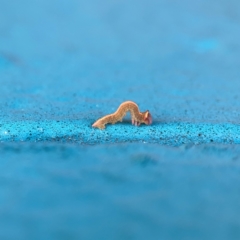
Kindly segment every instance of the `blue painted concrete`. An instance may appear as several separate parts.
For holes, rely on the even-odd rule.
[[[123,0],[119,1],[39,0],[0,0],[0,163],[1,167],[0,178],[0,239],[201,239],[239,239],[239,173],[240,69],[239,61],[240,49],[239,15],[240,3],[236,0],[210,0],[196,1],[184,0],[180,2],[166,1]],[[155,124],[137,128],[129,124],[129,115],[123,123],[107,126],[105,131],[90,128],[93,122],[104,115],[115,111],[122,101],[134,100],[143,112],[149,108]]]
[[[27,143],[15,144],[2,144],[0,151],[1,157],[0,165],[1,169],[0,214],[0,227],[1,239],[120,239],[237,239],[240,233],[239,222],[240,204],[239,200],[240,188],[240,165],[239,159],[240,149],[239,145],[189,145],[179,148],[174,148],[156,144],[135,143],[86,146],[50,143]]]
[[[1,125],[0,140],[2,142],[15,142],[26,141],[37,142],[41,141],[64,142],[87,144],[110,143],[114,143],[133,142],[138,141],[146,143],[157,143],[175,146],[179,146],[190,143],[194,144],[209,143],[231,143],[240,144],[240,125],[232,124],[228,123],[224,124],[209,124],[203,123],[199,124],[187,123],[166,123],[156,122],[149,126],[144,124],[139,127],[131,125],[131,121],[130,119],[115,125],[110,124],[106,125],[106,130],[92,129],[90,120],[75,120],[71,121],[67,120],[63,121],[50,120],[40,121],[17,121],[5,123]]]

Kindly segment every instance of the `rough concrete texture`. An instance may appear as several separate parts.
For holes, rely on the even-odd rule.
[[[178,239],[240,239],[238,218],[240,214],[239,197],[239,178],[240,86],[240,30],[240,4],[238,0],[168,1],[146,1],[138,0],[104,1],[54,0],[30,1],[0,0],[0,147],[1,157],[0,190],[1,212],[0,239]],[[150,110],[154,122],[153,126],[131,126],[129,116],[121,123],[110,125],[103,131],[91,128],[91,124],[98,118],[115,111],[120,103],[127,100],[135,101],[142,111]]]

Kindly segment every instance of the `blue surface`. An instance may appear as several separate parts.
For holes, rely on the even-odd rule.
[[[164,0],[159,1],[125,0],[120,1],[98,0],[83,1],[73,0],[12,1],[0,0],[0,148],[1,158],[0,189],[0,239],[178,239],[239,239],[239,181],[240,83],[240,67],[239,63],[240,47],[239,17],[240,3],[235,0],[223,0],[218,2],[211,0],[196,1],[184,0],[178,3]],[[136,101],[141,111],[150,110],[154,122],[152,126],[131,126],[129,115],[122,124],[110,125],[103,131],[91,128],[91,124],[98,118],[115,111],[120,104],[127,100]]]
[[[196,124],[188,123],[167,123],[155,122],[152,126],[144,125],[137,127],[131,125],[131,121],[130,119],[115,125],[106,125],[106,130],[93,129],[91,126],[91,122],[87,120],[58,121],[54,120],[36,121],[29,121],[29,120],[9,122],[2,124],[0,139],[3,142],[17,142],[24,141],[39,142],[45,141],[68,142],[86,144],[111,143],[135,142],[152,143],[157,143],[175,146],[180,146],[184,144],[217,143],[231,143],[240,144],[240,138],[239,134],[240,130],[240,126],[228,123],[224,124],[214,124],[200,123]]]
[[[1,210],[0,221],[1,239],[25,239],[149,239],[237,239],[240,233],[239,222],[240,167],[239,162],[240,147],[235,145],[216,145],[186,146],[177,148],[139,143],[135,144],[119,144],[99,146],[89,146],[45,144],[23,144],[3,144],[0,153],[2,158],[0,165],[2,170],[1,177]]]

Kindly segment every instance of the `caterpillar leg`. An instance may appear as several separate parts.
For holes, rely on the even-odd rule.
[[[104,124],[100,124],[94,123],[92,126],[92,127],[101,129],[101,130],[105,129],[105,125]]]
[[[135,121],[135,126],[140,126],[141,123],[137,121],[136,123]]]
[[[141,123],[136,120],[132,118],[132,125],[139,126],[140,126]]]

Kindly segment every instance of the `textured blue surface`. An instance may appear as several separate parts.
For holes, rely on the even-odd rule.
[[[240,126],[228,123],[224,124],[214,124],[200,123],[196,124],[188,123],[154,123],[151,126],[141,125],[141,127],[136,127],[131,125],[131,120],[115,125],[105,125],[107,126],[106,130],[93,129],[91,126],[91,122],[86,120],[60,121],[53,120],[39,121],[19,121],[9,122],[2,124],[0,139],[3,142],[10,142],[29,141],[33,142],[46,141],[71,142],[85,144],[112,143],[132,142],[139,141],[146,143],[157,143],[175,146],[192,143],[192,144],[209,143],[231,143],[240,144],[240,138],[239,133],[240,131]]]
[[[235,0],[210,0],[196,1],[184,0],[180,2],[166,1],[123,0],[119,1],[37,0],[30,1],[0,0],[0,158],[1,171],[0,176],[0,239],[7,239],[239,239],[240,191],[239,187],[240,97],[240,64],[239,60],[240,50],[240,2]],[[120,104],[128,99],[138,103],[141,111],[150,110],[154,122],[152,126],[131,126],[129,115],[122,124],[110,125],[103,131],[91,128],[91,124],[98,118],[115,111]]]
[[[119,144],[99,146],[89,146],[45,144],[3,144],[0,153],[2,158],[0,164],[2,170],[1,177],[1,210],[0,221],[1,239],[5,239],[9,236],[14,239],[140,239],[237,239],[240,233],[239,218],[240,204],[239,200],[240,184],[239,146],[229,145],[216,145],[186,146],[177,148],[139,143],[135,144]]]

